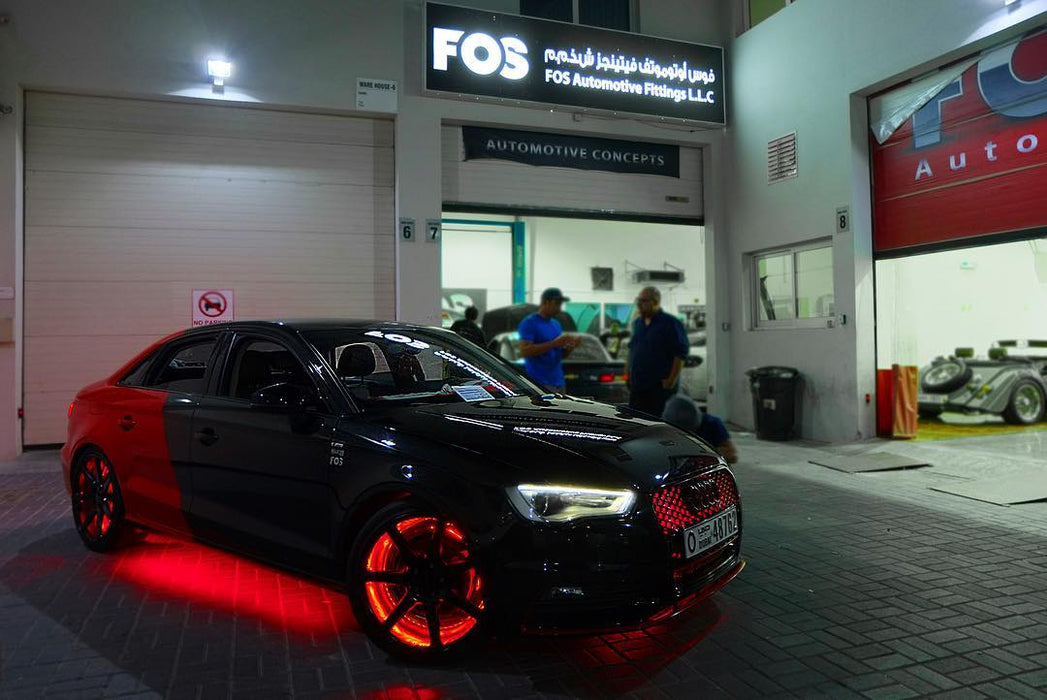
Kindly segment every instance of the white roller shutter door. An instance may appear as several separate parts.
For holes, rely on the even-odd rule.
[[[701,148],[680,147],[680,177],[574,169],[562,167],[536,166],[506,160],[488,159],[465,160],[462,130],[460,126],[444,126],[442,130],[442,183],[445,208],[453,211],[457,205],[523,213],[535,211],[555,216],[557,212],[588,213],[626,218],[630,216],[701,221],[703,217],[702,166]]]
[[[28,93],[26,100],[25,345],[24,443],[28,445],[64,442],[66,406],[80,387],[106,376],[157,337],[191,325],[191,294],[194,289],[232,289],[236,319],[312,316],[392,318],[395,312],[394,207],[394,127],[390,121],[195,104]]]

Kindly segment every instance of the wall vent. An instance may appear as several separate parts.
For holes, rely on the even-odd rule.
[[[591,267],[592,287],[593,291],[613,291],[614,287],[613,282],[614,274],[614,269],[610,267]]]
[[[784,136],[768,141],[767,154],[768,182],[774,183],[797,176],[797,162],[796,133],[793,132]]]

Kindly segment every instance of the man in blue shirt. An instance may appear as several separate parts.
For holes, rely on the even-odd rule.
[[[666,422],[696,433],[701,438],[712,446],[730,465],[738,462],[738,453],[722,420],[719,418],[701,410],[695,402],[688,397],[678,394],[667,401],[662,417]]]
[[[675,317],[662,311],[660,305],[660,292],[654,287],[645,287],[639,294],[636,300],[640,316],[634,321],[629,349],[629,365],[630,407],[660,417],[667,399],[676,392],[678,379],[689,349],[689,343],[682,323]]]
[[[562,394],[565,390],[565,380],[561,362],[580,343],[578,339],[564,335],[561,325],[554,317],[561,312],[563,302],[569,301],[558,288],[550,288],[542,291],[540,308],[522,320],[518,328],[520,340],[520,353],[524,360],[526,372],[533,379],[549,391]]]

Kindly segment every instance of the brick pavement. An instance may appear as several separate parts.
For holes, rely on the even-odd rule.
[[[633,697],[637,698],[764,697],[903,698],[922,696],[1016,698],[1047,697],[1047,505],[1002,508],[927,490],[943,478],[971,478],[1010,461],[1047,462],[1047,451],[1017,449],[1005,442],[927,446],[870,443],[850,446],[773,445],[739,437],[744,460],[736,470],[744,499],[746,571],[716,598],[670,623],[640,632],[592,637],[498,640],[478,655],[449,666],[427,668],[390,661],[358,632],[343,595],[311,582],[211,548],[149,535],[114,556],[91,554],[80,545],[71,523],[54,456],[37,454],[0,466],[0,697],[102,697],[240,698],[307,697],[439,700],[446,698]],[[931,450],[935,469],[852,476],[807,464],[812,451]]]

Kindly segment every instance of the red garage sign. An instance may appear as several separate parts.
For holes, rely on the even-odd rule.
[[[989,51],[913,113],[882,145],[872,140],[874,195],[874,251],[882,253],[987,235],[1047,227],[1047,29],[1040,29],[1022,39]]]

